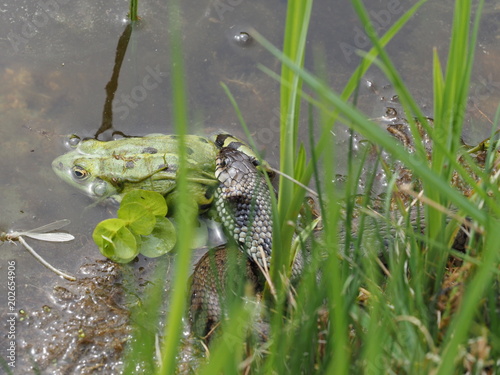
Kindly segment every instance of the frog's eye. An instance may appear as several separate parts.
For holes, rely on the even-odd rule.
[[[81,181],[85,180],[90,177],[90,173],[87,170],[80,166],[76,165],[72,168],[72,173],[74,178],[79,181]]]

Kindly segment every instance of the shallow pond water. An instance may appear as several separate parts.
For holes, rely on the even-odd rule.
[[[51,169],[51,161],[65,151],[63,141],[68,133],[92,138],[101,126],[106,95],[105,87],[112,75],[118,41],[126,26],[127,2],[113,0],[104,2],[53,0],[39,2],[6,0],[1,6],[0,107],[2,113],[0,159],[0,231],[30,229],[61,219],[70,219],[72,223],[64,229],[77,237],[72,243],[56,244],[27,240],[41,254],[55,266],[80,277],[77,283],[66,282],[35,261],[20,245],[5,243],[1,246],[0,263],[0,348],[7,348],[8,310],[7,278],[8,260],[16,263],[16,312],[23,310],[17,321],[17,373],[33,372],[33,359],[43,373],[114,373],[119,365],[123,339],[127,333],[127,306],[120,298],[120,277],[114,265],[106,263],[90,239],[95,224],[114,214],[113,208],[91,205],[92,201],[56,178]],[[186,0],[182,2],[183,38],[191,132],[204,135],[222,128],[237,135],[242,134],[234,111],[219,82],[226,83],[240,105],[242,113],[267,159],[276,166],[279,152],[279,85],[256,66],[262,64],[279,73],[278,61],[246,35],[253,27],[276,45],[281,45],[287,1]],[[114,106],[113,128],[99,137],[108,139],[113,130],[132,135],[173,132],[169,64],[167,10],[164,2],[151,1],[139,3],[140,22],[133,30],[122,66]],[[427,3],[390,44],[388,49],[409,88],[428,116],[432,116],[432,47],[436,47],[441,57],[445,59],[451,23],[453,0]],[[355,49],[369,49],[361,27],[348,2],[341,6],[322,0],[314,4],[308,43],[307,68],[325,73],[331,87],[340,92],[359,62]],[[500,9],[495,1],[487,1],[477,50],[464,139],[471,144],[489,135],[492,119],[500,97],[500,31],[496,22]],[[363,79],[358,104],[369,118],[385,115],[387,107],[398,106],[390,101],[395,92],[378,70],[372,67]],[[378,0],[370,2],[371,15],[382,32],[416,1]],[[348,139],[346,130],[340,125],[335,132],[339,149],[345,149]],[[105,316],[115,317],[112,325],[87,324]],[[98,344],[109,339],[113,342],[112,349]],[[148,262],[143,260],[135,268],[148,269]],[[301,130],[305,138],[308,129],[305,120]],[[80,329],[87,334],[86,339],[77,335]],[[90,301],[86,298],[93,293],[99,296]],[[326,65],[317,67],[320,56]],[[110,301],[103,297],[108,287]]]

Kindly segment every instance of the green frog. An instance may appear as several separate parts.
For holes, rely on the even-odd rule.
[[[119,203],[123,195],[134,189],[144,189],[158,192],[166,196],[175,190],[179,162],[178,149],[178,138],[173,135],[152,134],[142,137],[124,138],[106,142],[90,139],[80,141],[73,150],[55,159],[52,164],[54,172],[64,181],[95,199],[110,199],[115,202]],[[217,181],[214,176],[215,160],[218,150],[215,143],[206,138],[188,134],[186,138],[190,187],[196,202],[201,207],[209,205],[213,198],[212,193]]]
[[[178,137],[174,135],[151,134],[143,137],[124,138],[107,142],[89,139],[79,141],[71,151],[55,159],[52,164],[54,172],[63,180],[95,199],[109,199],[119,204],[123,195],[134,189],[144,189],[158,192],[168,197],[167,202],[175,201],[176,178],[179,163],[178,148]],[[211,139],[194,135],[186,135],[188,177],[191,193],[202,212],[212,204],[214,191],[218,183],[215,174],[215,160],[220,148],[227,147],[238,149],[255,157],[255,153],[242,141],[222,131]],[[269,171],[268,163],[262,163],[263,168]]]

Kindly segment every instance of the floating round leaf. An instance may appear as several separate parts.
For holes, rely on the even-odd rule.
[[[119,263],[127,263],[136,257],[138,253],[136,241],[134,236],[126,226],[126,222],[123,220],[114,218],[105,220],[97,225],[93,233],[93,237],[94,241],[103,255],[112,260]]]
[[[157,223],[152,233],[146,237],[142,237],[142,241],[140,245],[139,252],[145,256],[153,258],[160,256],[172,250],[176,242],[176,232],[174,226],[168,218],[158,218]]]
[[[156,217],[147,209],[139,203],[129,203],[123,204],[122,201],[120,208],[117,212],[118,218],[124,220],[132,231],[137,234],[142,235],[149,235],[152,231],[156,223]]]
[[[154,215],[165,217],[168,209],[166,204],[165,199],[162,195],[156,192],[139,189],[128,192],[124,197],[121,202],[122,206],[129,203],[138,203],[140,204]]]

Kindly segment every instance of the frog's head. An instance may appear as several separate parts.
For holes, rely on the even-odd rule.
[[[99,159],[88,154],[82,153],[80,149],[76,149],[56,158],[52,163],[52,167],[57,176],[67,183],[93,198],[96,199],[109,197],[117,194],[117,188],[110,182],[99,177]]]

